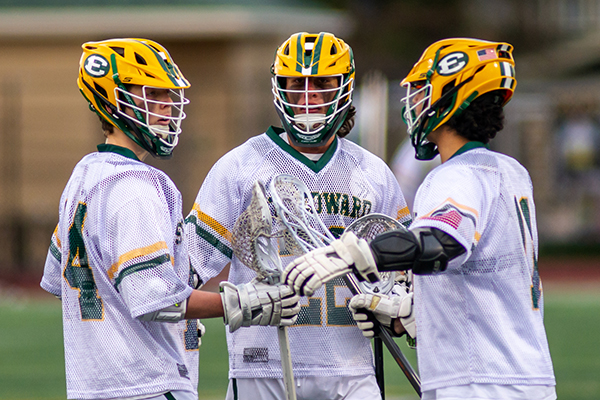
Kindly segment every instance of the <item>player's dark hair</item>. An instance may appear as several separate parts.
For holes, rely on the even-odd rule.
[[[106,138],[107,134],[108,133],[114,133],[114,126],[106,120],[99,115],[98,116],[102,125],[102,129]],[[120,100],[124,103],[126,103],[126,100],[122,92],[119,91],[118,94]],[[124,84],[126,91],[130,92],[132,88],[135,85],[129,84]],[[108,111],[110,112],[110,108]]]
[[[496,90],[482,95],[477,98],[461,113],[450,118],[445,124],[456,131],[460,135],[472,141],[478,141],[483,143],[487,143],[496,136],[497,132],[503,129],[504,125],[504,113],[502,104],[504,97],[501,90]]]
[[[113,133],[114,131],[114,126],[103,118],[98,115],[98,117],[100,120],[102,126],[102,130],[104,133],[105,137],[107,136],[107,132],[109,133]]]
[[[355,123],[355,119],[356,111],[355,106],[351,105],[346,116],[344,121],[341,126],[337,132],[337,135],[341,138],[342,138],[348,135],[352,129]]]

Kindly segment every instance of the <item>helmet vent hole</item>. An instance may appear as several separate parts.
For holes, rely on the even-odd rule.
[[[108,96],[107,92],[103,87],[99,85],[95,82],[94,83],[94,87],[97,92],[101,94],[104,98],[108,98]]]
[[[336,61],[333,62],[333,63],[328,66],[331,67],[336,66],[334,65],[338,62]]]
[[[138,64],[145,65],[147,65],[147,63],[145,59],[140,55],[137,53],[135,53],[135,57]]]
[[[330,55],[334,55],[338,53],[337,47],[334,44],[331,48],[330,53]]]
[[[124,57],[124,55],[125,51],[123,47],[112,47],[110,48],[122,57]]]
[[[150,43],[146,43],[148,42],[144,43],[147,45],[156,51],[156,52],[160,53],[163,51],[159,49]]]
[[[285,54],[283,55],[289,55],[289,49],[290,51],[289,45],[289,43],[284,49],[283,53]]]
[[[316,37],[306,37],[304,46],[305,50],[305,55],[307,56],[311,56],[314,48],[315,40],[316,42]]]
[[[156,77],[146,72],[145,71],[145,75],[150,78],[154,78],[155,80]]]

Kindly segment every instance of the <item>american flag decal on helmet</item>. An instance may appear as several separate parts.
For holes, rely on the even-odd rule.
[[[497,57],[496,52],[493,48],[485,48],[487,49],[482,49],[477,51],[478,60],[480,61],[484,61],[494,59]]]

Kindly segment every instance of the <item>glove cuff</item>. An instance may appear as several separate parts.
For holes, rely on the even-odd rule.
[[[365,239],[358,239],[356,235],[352,232],[345,232],[340,239],[345,246],[345,250],[350,254],[355,270],[358,274],[355,273],[360,280],[367,280],[370,282],[375,282],[379,280],[375,260],[368,244]],[[336,247],[336,252],[339,252]]]

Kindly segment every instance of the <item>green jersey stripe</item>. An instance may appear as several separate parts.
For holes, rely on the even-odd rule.
[[[123,269],[115,279],[114,287],[118,292],[118,287],[124,278],[129,275],[136,272],[155,267],[167,262],[170,262],[171,258],[170,254],[164,254],[150,260],[135,264]]]
[[[49,249],[50,252],[55,259],[60,263],[61,263],[61,252],[58,248],[54,243],[55,242],[51,242]]]
[[[215,236],[206,230],[201,227],[197,219],[194,215],[189,215],[185,220],[186,223],[194,224],[195,228],[196,234],[202,238],[218,250],[224,255],[231,260],[233,254],[231,248],[223,243]]]

